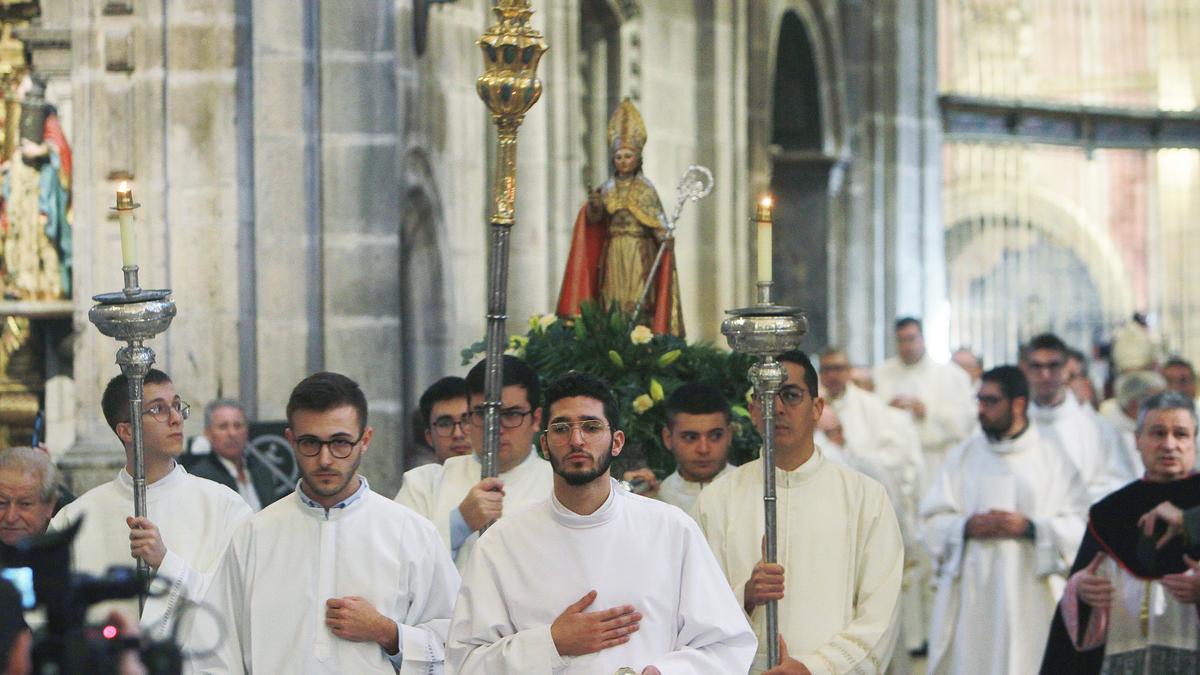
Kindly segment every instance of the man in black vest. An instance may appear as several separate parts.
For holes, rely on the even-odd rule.
[[[239,402],[228,399],[219,399],[208,404],[205,409],[205,428],[204,433],[212,448],[211,453],[200,457],[188,469],[189,473],[218,482],[239,493],[255,513],[293,490],[294,486],[282,486],[273,476],[271,471],[254,454],[245,452],[248,442],[248,426],[244,409]]]

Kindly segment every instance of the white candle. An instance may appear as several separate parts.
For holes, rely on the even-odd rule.
[[[134,207],[131,190],[124,180],[117,189],[117,204],[116,208],[120,225],[122,260],[123,266],[130,267],[136,265],[136,235],[133,225],[133,213]]]
[[[772,215],[773,199],[769,196],[765,196],[758,202],[755,217],[757,228],[757,263],[758,281],[771,281],[773,277],[772,264],[772,228],[773,224]]]

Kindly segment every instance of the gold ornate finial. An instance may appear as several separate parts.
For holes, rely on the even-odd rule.
[[[621,148],[632,148],[640,153],[647,141],[647,131],[640,113],[631,100],[627,97],[621,102],[613,113],[608,124],[607,137],[610,150],[615,151]]]

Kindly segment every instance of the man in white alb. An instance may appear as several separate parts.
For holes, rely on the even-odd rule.
[[[466,567],[447,646],[451,672],[536,675],[555,673],[608,674],[625,667],[643,675],[745,673],[754,655],[755,639],[696,524],[678,509],[622,490],[609,476],[609,464],[624,446],[617,404],[608,385],[588,374],[569,373],[546,388],[547,428],[541,442],[555,470],[553,496],[534,507],[499,520],[484,534]]]
[[[937,568],[937,595],[932,618],[928,668],[930,673],[971,673],[977,675],[1020,675],[1037,672],[1055,607],[1084,527],[1088,495],[1069,457],[1025,417],[1030,390],[1024,376],[1016,366],[1001,366],[983,374],[978,398],[980,430],[949,454],[922,505],[925,542]]]
[[[639,494],[658,499],[688,512],[701,491],[713,481],[731,470],[727,462],[728,451],[733,438],[731,423],[731,406],[720,390],[710,384],[700,383],[685,383],[674,390],[665,402],[666,424],[661,431],[663,443],[674,455],[677,469],[659,484],[652,470],[645,468],[625,472],[623,479],[628,481],[638,478],[647,481],[649,488]]]
[[[1068,389],[1064,370],[1069,348],[1055,335],[1047,333],[1033,337],[1022,349],[1021,367],[1029,383],[1031,398],[1028,416],[1033,423],[1039,425],[1045,435],[1059,444],[1073,461],[1093,503],[1141,475],[1140,467],[1131,466],[1129,460],[1122,456],[1117,432],[1093,410],[1080,404]]]
[[[296,490],[239,528],[215,572],[206,599],[226,624],[224,641],[194,665],[204,673],[402,673],[439,673],[443,670],[445,638],[459,577],[433,526],[425,519],[373,491],[357,470],[374,432],[367,424],[367,401],[359,385],[342,374],[323,372],[309,376],[294,388],[286,408],[288,427],[285,433],[295,452],[301,478]],[[198,650],[213,646],[198,635],[190,646]]]
[[[404,494],[404,505],[431,519],[434,506],[431,502],[444,472],[444,463],[448,458],[472,454],[473,450],[468,436],[470,427],[468,396],[465,378],[454,376],[447,376],[441,378],[428,387],[419,398],[418,407],[425,443],[433,449],[435,461],[420,465],[406,471],[402,478],[402,486],[409,488],[398,493],[397,500]]]
[[[123,374],[113,378],[106,387],[101,402],[104,418],[125,447],[126,464],[114,480],[92,489],[61,510],[50,522],[50,531],[64,529],[80,518],[85,519],[72,547],[73,570],[101,576],[110,566],[131,566],[139,556],[150,566],[154,579],[140,622],[154,640],[170,636],[178,609],[185,599],[196,600],[204,594],[209,574],[228,544],[231,532],[253,514],[239,494],[218,483],[189,475],[175,460],[183,450],[183,424],[191,408],[180,399],[170,378],[163,372],[152,368],[145,376],[142,409],[145,478],[147,487],[147,518],[133,517],[133,437],[127,379]],[[137,601],[127,601],[96,608],[92,615],[100,619],[114,607],[137,617]]]
[[[904,556],[899,525],[885,490],[879,483],[852,469],[832,463],[814,443],[813,432],[825,404],[818,395],[817,373],[805,353],[794,351],[778,356],[788,375],[777,397],[775,434],[778,562],[770,565],[762,560],[764,533],[762,459],[743,464],[700,494],[693,510],[733,590],[753,623],[760,645],[752,673],[766,670],[766,645],[764,604],[779,600],[779,624],[782,661],[770,674],[882,673],[887,669],[897,635]],[[761,406],[756,402],[751,411],[761,430]]]
[[[481,464],[478,457],[483,448],[484,388],[486,361],[478,362],[467,374],[469,437],[475,453],[447,458],[440,473],[409,471],[395,501],[413,509],[433,522],[460,570],[478,538],[478,532],[506,513],[512,513],[545,499],[552,489],[552,471],[550,465],[533,451],[533,438],[541,423],[540,384],[538,373],[522,360],[507,355],[503,357],[500,421],[501,433],[498,455],[499,477],[481,479]]]

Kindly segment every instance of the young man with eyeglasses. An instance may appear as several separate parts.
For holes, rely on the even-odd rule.
[[[537,372],[522,360],[506,354],[503,358],[500,421],[501,433],[497,457],[499,477],[481,479],[481,464],[478,456],[483,447],[484,389],[486,361],[479,362],[469,371],[466,380],[468,411],[464,419],[468,423],[465,430],[475,453],[446,459],[439,476],[432,470],[421,471],[420,479],[409,483],[408,474],[396,500],[431,519],[461,570],[478,538],[478,532],[506,513],[512,513],[545,499],[552,487],[552,469],[533,449],[533,439],[541,423],[541,386]]]
[[[90,490],[62,509],[51,521],[49,530],[61,530],[83,517],[83,523],[72,549],[74,570],[100,576],[111,566],[132,566],[139,557],[147,562],[154,577],[140,622],[154,640],[170,636],[181,601],[202,597],[210,572],[229,542],[230,533],[253,514],[242,498],[226,486],[188,474],[176,461],[183,449],[183,423],[191,409],[181,399],[167,373],[151,368],[143,381],[142,432],[147,500],[147,518],[133,517],[133,473],[134,451],[127,378],[123,374],[113,378],[106,387],[100,403],[106,420],[124,446],[127,463],[114,480]],[[137,600],[106,604],[93,610],[93,616],[102,617],[113,607],[137,617]]]
[[[1141,475],[1141,466],[1135,467],[1122,453],[1120,438],[1115,429],[1089,406],[1083,406],[1069,390],[1065,368],[1069,350],[1066,344],[1054,334],[1046,333],[1033,337],[1021,350],[1020,366],[1028,382],[1030,391],[1029,418],[1042,429],[1046,436],[1058,444],[1070,457],[1088,490],[1091,502],[1095,502]]]
[[[553,493],[533,507],[501,519],[483,535],[466,567],[446,649],[452,673],[612,673],[625,666],[642,675],[665,673],[745,673],[755,650],[754,638],[696,524],[677,508],[624,491],[609,475],[610,462],[625,447],[614,396],[606,383],[584,373],[569,373],[546,388],[547,427],[540,444],[554,466]]]
[[[703,491],[692,509],[732,588],[755,629],[759,645],[752,674],[766,671],[766,639],[764,604],[778,600],[781,663],[768,671],[771,675],[842,672],[884,673],[897,638],[904,553],[898,522],[885,490],[879,483],[850,468],[831,462],[814,442],[814,432],[825,403],[818,395],[817,374],[806,354],[795,350],[778,356],[787,376],[775,400],[775,467],[777,498],[777,562],[764,563],[763,471],[762,458],[744,464]],[[756,400],[750,411],[760,431],[763,427],[762,407]]]
[[[472,448],[468,434],[470,425],[467,388],[465,379],[455,376],[448,376],[440,379],[423,392],[419,400],[419,411],[425,427],[424,435],[426,443],[435,451],[436,462],[420,465],[405,472],[402,481],[402,490],[396,495],[396,500],[431,520],[435,520],[434,514],[438,489],[444,472],[444,462],[452,457],[471,455]]]
[[[226,623],[225,639],[212,653],[197,660],[196,669],[203,672],[307,673],[441,673],[445,638],[460,577],[429,521],[373,491],[357,470],[373,439],[365,396],[356,382],[338,373],[321,372],[310,376],[294,387],[286,408],[288,427],[285,433],[295,452],[302,479],[293,494],[269,506],[236,531],[205,598]],[[198,650],[206,646],[201,635],[189,645]]]
[[[928,672],[1023,674],[1037,671],[1066,570],[1073,558],[1084,529],[1089,496],[1069,457],[1035,425],[1030,425],[1026,413],[1030,390],[1025,377],[1016,366],[1002,366],[983,373],[977,403],[980,430],[949,453],[921,506],[922,539],[936,563],[936,609],[931,618]]]

